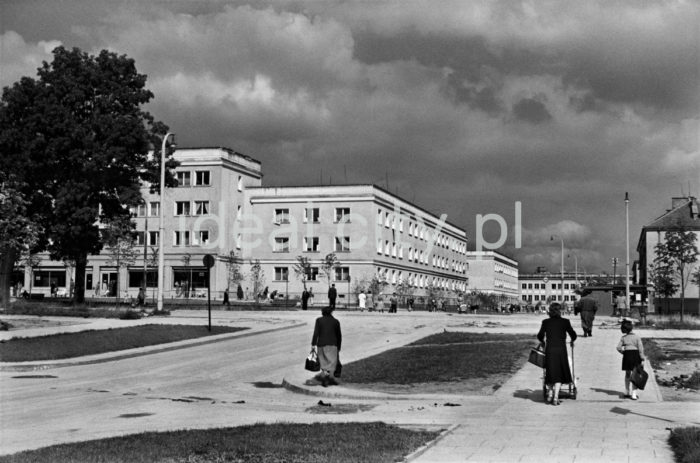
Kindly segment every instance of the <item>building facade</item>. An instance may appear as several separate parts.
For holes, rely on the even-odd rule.
[[[85,283],[86,296],[135,296],[143,283],[145,270],[149,298],[155,291],[157,284],[160,215],[163,214],[164,282],[164,294],[165,298],[180,297],[202,297],[207,286],[203,257],[209,253],[217,259],[211,271],[211,287],[219,295],[227,287],[227,263],[236,247],[233,238],[243,206],[245,188],[260,186],[262,177],[261,165],[258,161],[226,148],[177,149],[172,156],[181,164],[174,171],[179,186],[172,188],[166,188],[161,208],[160,194],[150,194],[148,185],[142,188],[144,204],[132,210],[136,233],[136,242],[125,265],[118,265],[109,248],[104,249],[100,255],[89,257]],[[53,287],[58,295],[70,295],[74,271],[63,262],[51,261],[47,255],[39,255],[37,265],[33,270],[28,266],[14,274],[15,283],[20,283],[28,292],[50,295]]]
[[[383,282],[383,292],[389,293],[410,285],[417,296],[425,293],[430,286],[447,291],[465,291],[467,286],[466,233],[459,227],[374,185],[350,185],[346,186],[273,187],[249,188],[245,190],[245,207],[241,225],[243,232],[236,236],[237,247],[246,262],[258,260],[266,278],[268,291],[297,296],[303,291],[303,281],[293,270],[300,256],[307,258],[311,266],[306,285],[313,289],[316,301],[326,300],[328,286],[335,283],[340,303],[352,303],[356,292],[366,288],[374,277]],[[340,264],[327,276],[323,270],[323,262],[328,254],[335,254]]]
[[[533,274],[520,274],[518,279],[520,296],[522,303],[529,303],[533,305],[542,304],[548,304],[552,302],[565,303],[570,306],[581,297],[575,292],[578,287],[586,282],[584,276],[571,273],[564,273],[562,280],[562,274],[542,273],[535,273]]]
[[[517,303],[520,298],[518,282],[519,275],[518,266],[518,262],[504,255],[494,251],[468,251],[467,256],[469,278],[468,291],[480,293],[493,294],[497,296],[505,303]]]
[[[696,197],[689,196],[672,198],[671,208],[642,228],[637,246],[639,258],[636,275],[639,284],[648,289],[648,311],[659,313],[680,312],[680,290],[669,298],[656,294],[650,283],[649,269],[654,263],[656,245],[665,241],[666,233],[673,231],[683,231],[693,233],[696,237],[696,247],[700,245],[697,239],[700,235],[700,207]],[[698,291],[698,285],[689,280],[685,288],[685,313],[700,314]],[[688,275],[692,275],[700,265],[700,259],[686,269]],[[680,285],[680,279],[676,276],[676,282]]]

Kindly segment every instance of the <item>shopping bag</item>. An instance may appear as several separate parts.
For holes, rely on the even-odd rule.
[[[531,348],[529,355],[528,361],[534,365],[544,369],[545,366],[545,353],[541,350],[541,346]]]
[[[320,371],[320,365],[317,354],[315,349],[312,349],[307,357],[305,361],[305,369],[309,371],[315,372]]]
[[[644,369],[641,363],[635,367],[632,371],[630,375],[630,380],[633,385],[639,389],[643,391],[648,379],[648,373]]]

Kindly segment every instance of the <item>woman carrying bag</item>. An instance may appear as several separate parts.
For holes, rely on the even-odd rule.
[[[545,344],[545,381],[548,391],[547,398],[547,402],[555,405],[559,405],[559,394],[562,383],[572,383],[572,376],[569,365],[566,344],[566,340],[567,332],[570,337],[572,346],[577,337],[576,333],[573,329],[569,320],[561,317],[561,305],[558,303],[552,303],[549,308],[549,318],[542,321],[541,327],[537,337],[540,342]]]
[[[316,348],[321,370],[317,377],[321,382],[323,387],[327,387],[330,384],[337,384],[333,376],[339,364],[339,353],[341,346],[342,338],[341,329],[339,321],[332,316],[333,309],[329,307],[322,308],[322,316],[316,319],[314,331],[312,338],[312,347]]]

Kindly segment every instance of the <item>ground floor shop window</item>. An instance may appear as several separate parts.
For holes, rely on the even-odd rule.
[[[142,287],[143,283],[144,270],[129,270],[129,288],[138,288]],[[157,277],[158,273],[157,270],[148,270],[146,274],[147,278],[146,283],[147,287],[151,288],[155,288],[158,284]]]
[[[33,279],[33,287],[66,287],[66,273],[65,269],[58,269],[56,270],[38,270],[34,272]]]
[[[207,272],[205,268],[201,267],[193,267],[189,268],[179,268],[173,269],[173,287],[176,297],[193,297],[196,290],[206,289],[207,285]]]

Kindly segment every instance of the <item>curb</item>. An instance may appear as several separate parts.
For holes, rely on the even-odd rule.
[[[432,401],[442,401],[457,402],[475,399],[481,400],[490,398],[493,396],[476,395],[472,396],[468,395],[448,394],[403,394],[383,392],[366,391],[339,387],[327,388],[320,390],[312,390],[299,384],[294,384],[283,377],[282,386],[291,392],[316,397],[336,398],[362,400],[409,400]]]
[[[440,433],[436,438],[405,457],[403,461],[405,463],[409,463],[419,458],[423,454],[430,449],[436,445],[448,435],[455,431],[455,430],[461,426],[460,424],[454,424],[447,429]]]
[[[182,341],[178,343],[171,343],[177,345],[166,345],[162,347],[157,347],[151,346],[143,348],[139,348],[138,352],[126,353],[96,354],[104,356],[102,358],[78,360],[59,360],[40,363],[17,362],[11,363],[0,363],[0,372],[12,372],[41,371],[49,369],[102,363],[127,359],[142,356],[215,343],[237,338],[241,338],[305,326],[308,323],[298,323],[287,326],[256,331],[246,331],[215,336],[210,339],[187,341]]]

